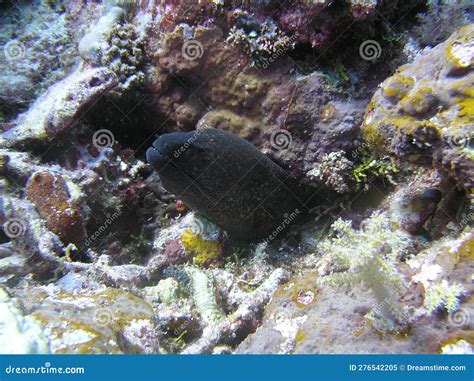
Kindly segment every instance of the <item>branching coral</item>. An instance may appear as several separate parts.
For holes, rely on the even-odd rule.
[[[144,79],[144,74],[139,69],[142,63],[144,57],[143,52],[143,42],[132,24],[127,23],[122,25],[114,26],[109,35],[107,41],[108,47],[104,49],[102,54],[101,63],[112,70],[119,78],[122,82],[124,88],[140,82]]]
[[[82,58],[87,62],[97,66],[103,66],[108,68],[114,72],[120,80],[122,88],[126,88],[143,80],[144,74],[139,70],[144,57],[143,52],[143,42],[134,25],[122,22],[123,14],[123,10],[118,7],[111,7],[84,36],[79,43],[79,52]]]
[[[266,68],[272,62],[287,51],[293,49],[295,45],[296,39],[288,36],[284,33],[269,19],[262,23],[255,23],[250,20],[250,16],[244,12],[234,12],[236,16],[244,20],[239,23],[246,25],[233,26],[230,31],[227,40],[228,43],[241,46],[246,53],[253,59],[253,65]]]
[[[444,307],[449,313],[453,312],[457,309],[459,302],[459,297],[465,290],[461,285],[457,284],[449,284],[447,280],[443,279],[438,283],[431,286],[426,290],[425,303],[426,308],[430,314],[436,310]]]
[[[334,285],[353,285],[361,282],[367,285],[373,293],[377,304],[373,311],[376,318],[376,326],[382,330],[398,330],[408,319],[398,301],[401,291],[405,285],[405,281],[397,270],[397,264],[399,260],[410,248],[410,240],[406,234],[400,231],[392,229],[390,221],[385,214],[376,213],[363,223],[362,229],[358,231],[352,228],[350,222],[339,219],[333,223],[332,228],[336,233],[335,237],[322,242],[320,248],[322,252],[329,255],[330,261],[335,265],[335,272],[322,278],[320,283]]]
[[[307,176],[314,177],[325,184],[325,185],[339,193],[344,193],[350,191],[351,182],[350,175],[353,169],[353,163],[344,156],[344,152],[340,151],[335,151],[323,155],[315,167],[315,168],[308,172]]]
[[[474,9],[472,2],[468,0],[431,0],[427,1],[428,9],[426,13],[421,13],[418,17],[421,25],[416,28],[415,32],[421,45],[426,46],[433,46],[444,41],[457,29],[473,20],[472,12]]]
[[[193,300],[205,326],[202,336],[186,348],[183,352],[188,354],[205,353],[210,353],[222,342],[226,342],[231,341],[244,332],[248,332],[255,328],[253,324],[258,321],[258,317],[261,313],[263,308],[268,302],[278,286],[286,280],[286,273],[281,269],[274,270],[266,280],[254,291],[249,293],[245,301],[232,314],[225,316],[219,307],[216,301],[214,287],[210,278],[204,271],[196,268],[188,268],[187,272],[191,280]]]

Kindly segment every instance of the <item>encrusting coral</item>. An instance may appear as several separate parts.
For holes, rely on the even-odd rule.
[[[0,334],[0,340],[8,341],[15,332],[15,351],[68,353],[472,353],[472,282],[474,246],[472,180],[472,25],[464,26],[463,1],[415,1],[344,0],[338,1],[241,1],[205,0],[123,1],[117,0],[56,2],[36,0],[32,2],[3,2],[0,9],[10,14],[0,28],[3,55],[0,60],[0,225],[0,285],[7,289],[8,296],[0,291],[0,305],[9,321]],[[288,212],[268,239],[241,242],[195,213],[197,207],[166,189],[165,177],[154,172],[143,156],[154,136],[176,131],[192,133],[209,127],[226,131],[246,140],[292,179],[318,191],[330,187],[327,201],[298,223]],[[218,143],[213,167],[196,170],[196,181],[207,189],[223,187],[221,195],[230,196],[223,176],[237,180],[236,164],[245,164],[245,152],[237,151],[231,165],[221,155],[229,146]],[[275,187],[260,191],[268,172],[249,181],[238,181],[239,195],[250,194],[229,213],[230,227],[256,194],[266,200],[283,194]],[[359,48],[367,40],[378,42],[381,50],[366,58]],[[255,209],[265,217],[282,212],[284,205],[276,201],[274,209]],[[433,32],[439,18],[452,13],[454,19]],[[44,337],[26,325],[36,318]],[[385,27],[404,16],[395,33]],[[411,56],[401,54],[408,34]],[[252,232],[258,228],[243,220],[238,223]],[[419,10],[428,12],[421,22],[415,18]],[[194,169],[203,152],[189,160]],[[288,220],[294,224],[290,231],[282,231]],[[420,36],[416,24],[432,36]],[[243,165],[244,180],[251,166]],[[458,26],[460,30],[442,42]],[[221,204],[228,208],[232,197]]]
[[[468,189],[474,187],[474,157],[471,144],[474,119],[473,103],[474,59],[472,54],[474,33],[474,24],[469,24],[453,34],[448,40],[427,51],[423,51],[412,63],[401,66],[393,76],[384,81],[373,97],[367,108],[362,130],[364,137],[373,148],[400,159],[426,165],[434,165],[456,180],[460,185]]]

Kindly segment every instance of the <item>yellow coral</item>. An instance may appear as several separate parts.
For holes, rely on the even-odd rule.
[[[181,236],[181,241],[185,249],[186,255],[192,258],[195,265],[206,267],[219,265],[221,259],[220,241],[202,239],[200,235],[196,234],[190,229],[186,229]]]
[[[400,106],[406,113],[410,115],[423,114],[429,111],[429,109],[433,107],[436,102],[436,99],[431,88],[427,86],[422,86],[424,87],[419,87],[409,94],[403,98],[400,102]]]
[[[381,86],[385,96],[392,98],[397,101],[403,98],[410,90],[414,86],[415,80],[411,77],[403,76],[398,74],[391,77],[384,82]]]
[[[474,24],[470,24],[459,31],[457,38],[449,42],[446,47],[446,51],[447,63],[453,71],[459,70],[463,70],[468,69],[474,67],[474,59],[472,53],[474,49],[474,43],[472,42],[474,38]]]

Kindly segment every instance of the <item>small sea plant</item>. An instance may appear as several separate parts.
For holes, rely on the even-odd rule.
[[[449,314],[457,310],[459,303],[459,298],[464,291],[465,291],[463,287],[457,283],[453,284],[449,284],[447,280],[444,279],[439,282],[427,288],[425,298],[425,306],[429,314],[430,314],[437,310],[445,308]]]
[[[352,229],[351,222],[338,219],[330,226],[336,235],[322,242],[319,247],[323,254],[327,255],[334,268],[332,273],[319,279],[322,284],[337,286],[351,286],[361,283],[365,284],[373,293],[376,303],[372,311],[376,328],[382,331],[400,331],[409,319],[399,302],[399,297],[407,284],[397,269],[400,259],[410,251],[411,241],[405,233],[392,227],[389,218],[383,213],[377,212],[363,222],[360,230]]]
[[[396,175],[399,171],[397,165],[389,157],[385,156],[380,157],[372,153],[367,150],[363,150],[359,160],[359,164],[354,167],[352,174],[355,181],[361,188],[366,189],[369,187],[369,183],[375,179],[378,178],[386,182],[391,185],[396,185]]]
[[[446,40],[451,34],[462,26],[467,24],[473,21],[473,16],[474,6],[471,0],[427,0],[427,11],[418,15],[418,19],[420,24],[415,30],[415,34],[422,47],[429,46],[434,46]]]

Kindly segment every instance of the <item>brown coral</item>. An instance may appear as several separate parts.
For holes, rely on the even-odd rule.
[[[26,188],[26,196],[36,207],[40,215],[45,222],[47,227],[60,238],[65,245],[72,243],[79,245],[86,235],[83,218],[77,205],[70,201],[70,198],[66,183],[62,176],[48,171],[35,172],[31,177]]]

